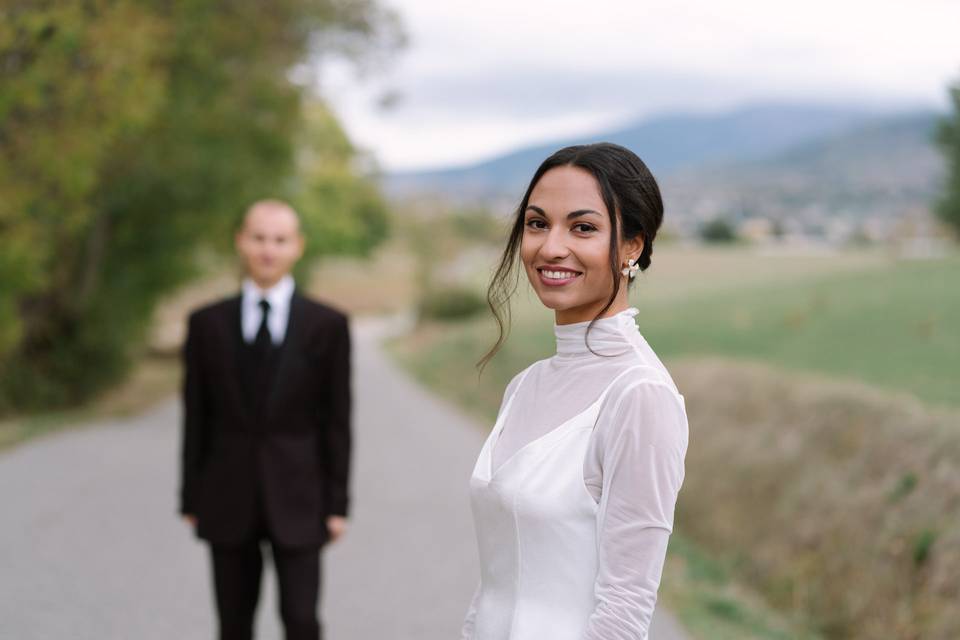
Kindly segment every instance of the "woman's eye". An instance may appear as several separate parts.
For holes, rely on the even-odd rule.
[[[579,231],[577,232],[587,233],[591,232],[596,231],[596,227],[590,224],[584,223],[579,223],[574,226],[574,230]]]
[[[537,219],[531,219],[527,221],[526,225],[531,228],[536,229],[542,229],[546,227],[544,221]]]

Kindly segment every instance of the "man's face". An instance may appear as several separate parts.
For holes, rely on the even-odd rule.
[[[290,272],[303,253],[304,239],[300,232],[298,219],[293,211],[284,207],[268,205],[255,207],[247,214],[243,226],[237,234],[235,240],[236,247],[248,274],[260,288],[269,288]]]

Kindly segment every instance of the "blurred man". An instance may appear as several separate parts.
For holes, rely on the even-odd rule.
[[[281,616],[288,640],[319,640],[322,631],[317,614],[320,578],[320,548],[345,533],[348,504],[348,472],[351,436],[350,343],[345,315],[298,294],[290,271],[303,253],[304,241],[296,212],[284,202],[267,200],[252,204],[234,241],[247,273],[240,294],[199,309],[190,316],[185,347],[184,416],[180,513],[194,526],[198,536],[209,543],[221,640],[251,639],[262,568],[262,544],[268,541],[278,578]]]

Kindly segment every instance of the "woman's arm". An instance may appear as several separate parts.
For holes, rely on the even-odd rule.
[[[646,638],[653,613],[673,519],[675,502],[684,476],[683,464],[687,446],[687,421],[682,397],[666,384],[641,380],[620,393],[611,411],[601,411],[585,472],[585,479],[594,492],[600,488],[598,519],[598,572],[595,586],[596,604],[585,635],[586,640],[641,640]]]
[[[461,633],[461,640],[473,640],[475,633],[475,620],[477,612],[477,604],[480,592],[480,585],[478,584],[467,610]]]

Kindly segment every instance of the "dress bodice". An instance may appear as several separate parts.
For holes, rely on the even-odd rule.
[[[495,469],[491,456],[516,393],[511,397],[482,450],[471,479],[471,503],[476,524],[481,563],[481,588],[478,596],[475,640],[535,639],[580,640],[596,603],[593,590],[597,569],[596,502],[584,485],[581,468],[590,435],[607,390],[584,410],[522,447]]]

